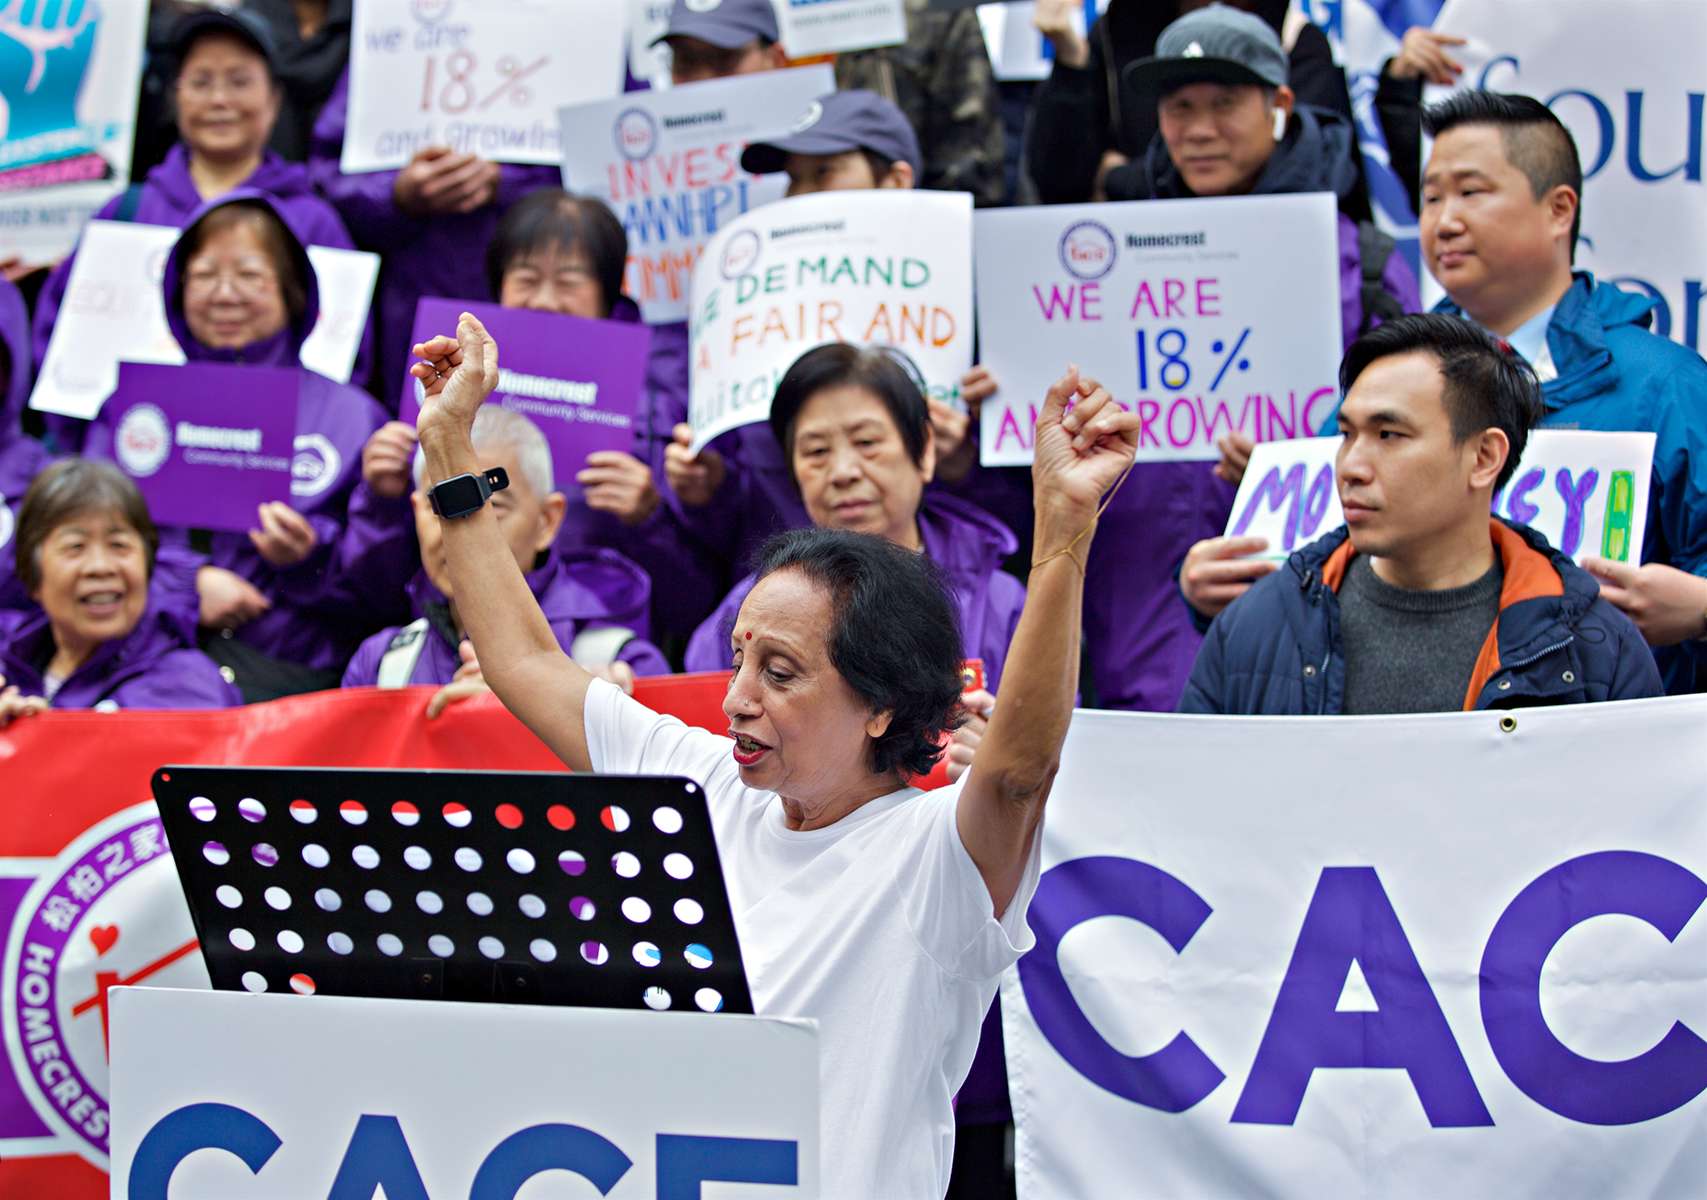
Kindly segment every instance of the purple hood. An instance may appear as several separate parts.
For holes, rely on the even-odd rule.
[[[217,708],[239,704],[237,692],[221,675],[217,667],[188,638],[178,617],[161,609],[153,600],[129,635],[104,643],[65,681],[51,703],[58,709],[85,709],[99,706],[142,709]],[[38,610],[20,623],[0,657],[0,673],[26,695],[44,695],[44,674],[55,648],[47,613]]]

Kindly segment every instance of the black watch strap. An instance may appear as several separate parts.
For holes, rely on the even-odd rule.
[[[453,519],[467,516],[479,510],[492,493],[506,489],[509,483],[506,471],[502,468],[492,468],[480,474],[464,473],[433,485],[428,492],[429,502],[435,514],[444,519]]]

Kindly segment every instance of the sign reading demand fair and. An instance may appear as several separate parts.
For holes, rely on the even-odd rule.
[[[1335,205],[1331,194],[1316,194],[1041,207],[979,213],[974,220],[981,356],[1001,382],[1001,392],[982,407],[981,454],[985,466],[1030,464],[1037,405],[1069,362],[1141,416],[1139,461],[1215,459],[1217,437],[1238,430],[1260,441],[1310,435],[1333,409],[1342,347]]]
[[[963,193],[876,190],[807,195],[778,202],[729,224],[709,245],[694,271],[690,322],[691,356],[690,418],[696,451],[730,429],[767,419],[772,396],[785,371],[804,352],[825,343],[844,342],[893,348],[915,367],[928,397],[954,398],[972,355],[971,197]]]

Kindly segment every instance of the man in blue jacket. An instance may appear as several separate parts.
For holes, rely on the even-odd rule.
[[[1632,621],[1599,596],[1595,581],[1532,531],[1489,516],[1492,496],[1511,476],[1542,407],[1533,369],[1473,325],[1456,317],[1433,314],[1397,318],[1355,342],[1342,364],[1336,481],[1347,524],[1302,550],[1224,611],[1209,630],[1180,704],[1180,711],[1253,715],[1415,713],[1626,699],[1659,695],[1663,689],[1652,655]]]
[[[1602,594],[1629,614],[1658,653],[1668,692],[1686,693],[1706,687],[1707,573],[1707,364],[1694,351],[1649,332],[1655,302],[1572,270],[1583,176],[1575,144],[1561,122],[1541,103],[1529,97],[1466,90],[1425,111],[1424,124],[1434,142],[1423,180],[1420,229],[1424,265],[1449,294],[1437,310],[1464,316],[1504,340],[1535,369],[1542,386],[1544,428],[1653,432],[1657,435],[1647,539],[1640,567],[1588,558],[1584,566],[1602,581]],[[1207,617],[1220,610],[1248,579],[1265,570],[1261,560],[1232,558],[1253,551],[1246,540],[1216,538],[1194,546],[1181,571],[1181,586],[1192,606]],[[1235,479],[1245,463],[1223,461]]]

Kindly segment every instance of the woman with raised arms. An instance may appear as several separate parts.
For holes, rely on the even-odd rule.
[[[822,1195],[853,1200],[944,1195],[954,1147],[951,1098],[967,1072],[1000,973],[1034,943],[1024,918],[1039,877],[1039,830],[1077,691],[1084,562],[1104,494],[1117,485],[1136,453],[1137,421],[1073,368],[1049,390],[1038,419],[1034,478],[1037,556],[1007,662],[1002,694],[972,769],[955,784],[927,794],[907,785],[933,764],[945,734],[959,722],[962,652],[953,599],[926,558],[874,535],[812,528],[773,539],[731,632],[732,672],[724,705],[728,738],[663,717],[577,667],[560,649],[487,506],[443,523],[445,555],[466,627],[492,689],[572,770],[685,775],[705,788],[757,1011],[766,1015],[816,1018],[820,1026]],[[469,435],[475,411],[496,385],[498,347],[476,319],[464,313],[456,333],[413,348],[427,399],[417,429],[432,483],[484,472]]]

